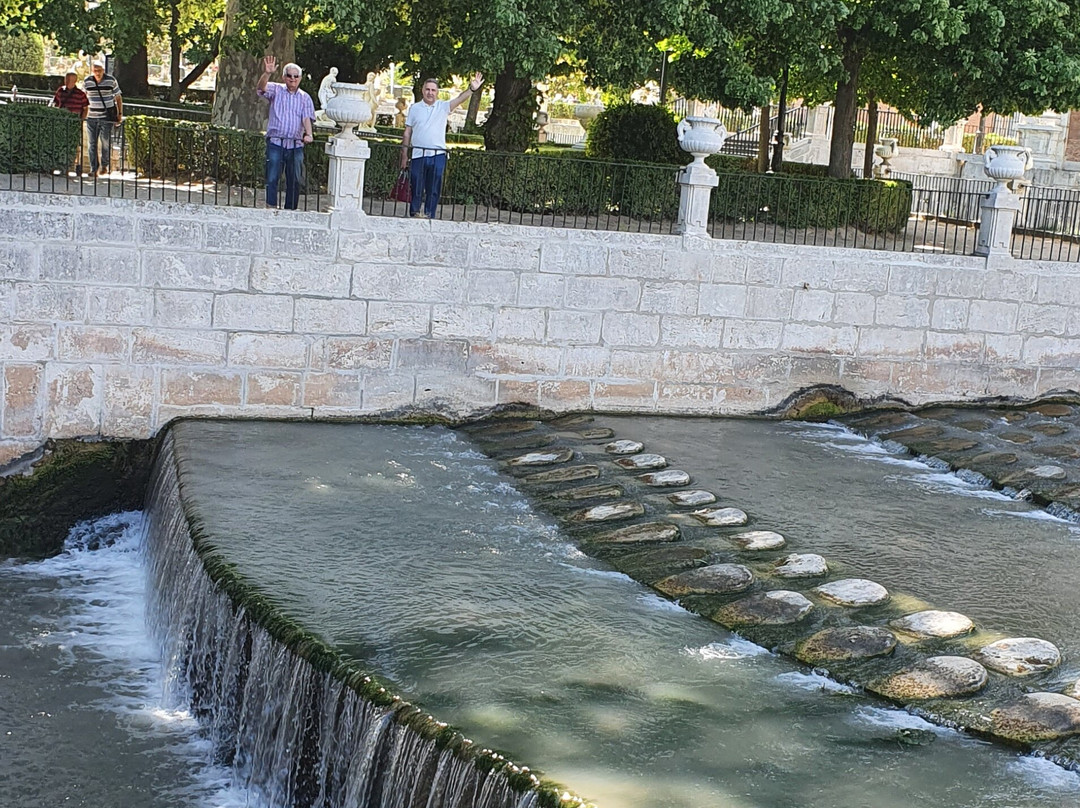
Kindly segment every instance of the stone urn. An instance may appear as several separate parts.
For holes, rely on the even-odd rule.
[[[362,84],[334,82],[332,86],[335,94],[328,102],[326,108],[326,115],[342,127],[342,132],[335,137],[346,139],[356,139],[354,128],[360,124],[367,124],[373,119],[373,111],[368,100],[367,86]]]
[[[680,148],[694,156],[694,163],[704,163],[704,158],[720,151],[729,134],[725,127],[718,119],[700,116],[687,116],[678,124],[677,133]]]
[[[986,150],[984,157],[984,173],[1002,185],[1022,178],[1026,170],[1032,166],[1033,162],[1031,149],[1026,147],[1001,145],[993,145]]]

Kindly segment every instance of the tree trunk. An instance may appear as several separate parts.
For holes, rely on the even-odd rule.
[[[466,113],[466,119],[463,131],[471,133],[477,131],[477,121],[484,85],[482,85],[470,96]]]
[[[256,95],[255,85],[262,70],[262,57],[221,46],[219,68],[212,115],[212,125],[258,131],[265,130],[268,113],[267,103]],[[282,67],[295,59],[294,31],[281,23],[274,23],[272,37],[266,52],[277,57],[279,74]],[[227,0],[225,22],[222,32],[222,44],[236,29],[241,0]],[[280,74],[270,78],[280,82]]]
[[[851,167],[857,106],[857,92],[859,72],[864,53],[849,40],[845,40],[842,64],[845,74],[838,86],[834,105],[835,109],[832,139],[830,145],[828,176],[842,179],[851,177]]]
[[[759,141],[758,146],[757,169],[758,173],[765,173],[769,167],[769,147],[771,135],[771,105],[766,104],[760,108],[759,119]]]
[[[986,120],[986,116],[980,104],[980,110],[979,121],[974,141],[973,150],[973,154],[982,154],[985,150]]]
[[[148,57],[147,48],[145,41],[135,52],[129,60],[122,62],[117,59],[113,70],[113,74],[119,85],[124,96],[134,98],[151,98],[148,77]]]
[[[494,98],[484,129],[485,148],[490,151],[523,152],[536,141],[533,119],[538,106],[536,92],[530,79],[517,76],[515,63],[507,63],[497,76],[494,85]]]
[[[863,178],[869,178],[873,176],[873,167],[874,147],[877,142],[878,122],[878,105],[876,99],[871,92],[868,103],[867,131],[865,141],[865,150],[863,168]]]
[[[180,87],[181,73],[182,45],[178,31],[180,16],[179,0],[170,0],[169,42],[170,46],[170,74],[169,101],[180,101],[181,85]]]
[[[780,84],[780,90],[777,115],[777,124],[773,139],[773,144],[771,169],[774,173],[778,173],[782,170],[783,162],[784,136],[784,128],[787,109],[787,90],[789,69],[786,64],[783,69]]]

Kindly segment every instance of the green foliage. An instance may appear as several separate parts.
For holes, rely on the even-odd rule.
[[[82,123],[77,116],[65,110],[37,105],[17,103],[0,106],[0,173],[7,173],[67,171],[73,164],[81,141]]]
[[[45,57],[43,40],[40,34],[33,33],[25,34],[0,34],[0,70],[6,70],[37,74],[43,74]]]
[[[983,140],[983,151],[994,145],[1018,145],[1017,139],[998,134],[994,132],[985,132]],[[966,133],[963,137],[963,151],[969,153],[975,153],[976,133]]]
[[[574,118],[574,105],[566,102],[549,102],[547,105],[547,111],[550,118],[563,118],[565,119]]]
[[[687,162],[687,156],[678,146],[675,118],[665,107],[634,104],[619,104],[605,108],[592,123],[586,145],[588,155],[598,159],[622,161],[642,161],[654,163],[683,165]]]
[[[301,65],[306,75],[302,86],[315,98],[322,78],[329,73],[329,67],[337,67],[339,71],[337,80],[343,82],[364,83],[369,69],[367,61],[362,54],[363,47],[338,32],[331,30],[326,26],[314,26],[309,31],[297,33],[295,44],[295,54],[296,62]],[[310,75],[310,82],[306,77]]]

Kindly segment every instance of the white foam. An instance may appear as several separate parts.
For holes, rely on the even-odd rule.
[[[838,693],[853,694],[857,692],[854,688],[836,681],[827,676],[816,672],[806,673],[793,671],[779,674],[774,678],[781,682],[805,690]]]
[[[1080,795],[1080,773],[1066,769],[1046,758],[1032,755],[1021,755],[1006,766],[1007,771],[1018,776],[1040,791],[1052,791],[1059,794]]]
[[[658,595],[649,593],[651,594],[642,594],[637,597],[637,601],[646,607],[653,610],[689,614],[678,602],[669,600]]]
[[[772,654],[769,650],[741,637],[734,636],[724,642],[715,642],[696,648],[684,648],[685,653],[707,661],[716,660],[737,660]]]
[[[978,743],[974,740],[955,730],[934,724],[918,716],[900,709],[871,706],[865,706],[857,709],[852,713],[853,720],[864,725],[892,730],[903,729],[914,729],[931,731],[940,736],[947,736],[958,739],[968,740],[973,743]]]
[[[1062,524],[1073,528],[1075,524],[1067,520],[1063,519],[1044,510],[1033,508],[1030,510],[1014,511],[1000,510],[985,508],[979,511],[985,515],[995,517],[1013,517],[1030,519],[1038,521],[1048,521]]]

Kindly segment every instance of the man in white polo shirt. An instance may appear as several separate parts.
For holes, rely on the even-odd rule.
[[[478,72],[472,78],[466,90],[450,101],[438,101],[438,82],[432,78],[425,80],[422,86],[423,103],[414,103],[409,110],[404,131],[401,158],[401,168],[409,166],[411,187],[410,215],[414,217],[434,218],[441,190],[442,181],[447,159],[446,128],[449,115],[480,87],[484,77]],[[419,212],[423,202],[424,213]]]

